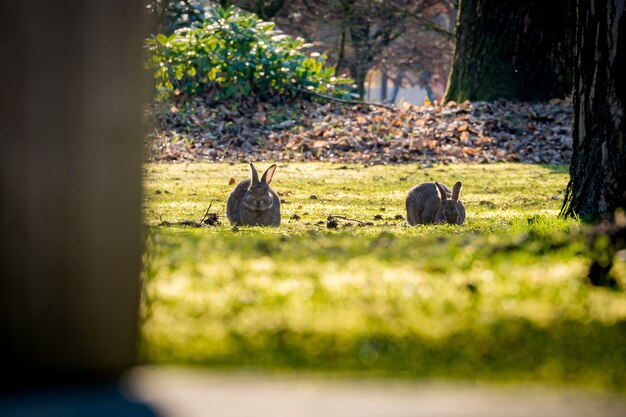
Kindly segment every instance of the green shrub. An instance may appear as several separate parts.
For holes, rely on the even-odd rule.
[[[200,26],[177,29],[170,37],[160,33],[146,41],[151,55],[147,66],[153,69],[158,99],[166,99],[182,93],[193,94],[208,93],[216,99],[253,95],[262,98],[268,98],[275,95],[292,96],[304,89],[318,93],[343,97],[349,95],[346,84],[352,84],[352,80],[334,75],[334,68],[325,66],[326,56],[315,53],[307,54],[302,51],[311,46],[299,38],[294,39],[275,28],[274,23],[262,21],[257,17],[231,7],[227,9],[217,8]]]

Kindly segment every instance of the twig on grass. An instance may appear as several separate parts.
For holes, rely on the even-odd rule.
[[[356,219],[345,217],[347,216],[337,215],[329,215],[329,220],[333,218],[340,219],[347,221],[355,222],[359,224],[361,226],[370,225],[371,223],[372,222],[367,222]]]
[[[202,224],[207,219],[210,209],[212,205],[212,203],[210,203],[203,217],[202,218],[199,223]]]

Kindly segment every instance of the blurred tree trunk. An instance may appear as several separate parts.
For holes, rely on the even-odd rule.
[[[388,94],[388,80],[389,78],[387,73],[385,69],[381,69],[381,81],[380,99],[381,103],[386,102]]]
[[[562,212],[566,216],[579,216],[586,220],[593,221],[613,214],[616,208],[626,208],[626,128],[624,121],[626,94],[626,38],[625,5],[623,0],[604,1],[592,0],[588,2],[579,2],[576,38],[573,105],[574,103],[573,154],[570,170],[571,179],[568,186]]]
[[[456,33],[456,47],[444,101],[480,100],[489,101],[500,98],[516,100],[543,100],[570,95],[572,87],[572,54],[574,38],[575,0],[556,0],[552,1],[538,0],[517,1],[483,0],[461,0]]]
[[[397,73],[395,78],[393,79],[393,83],[394,85],[392,91],[391,97],[389,101],[391,103],[395,103],[400,89],[402,87],[402,83],[405,75],[405,70],[402,68],[400,68]]]
[[[367,74],[373,60],[374,55],[373,50],[373,46],[370,42],[370,25],[367,19],[361,15],[358,6],[352,5],[353,1],[350,1],[351,6],[348,10],[349,15],[348,20],[350,39],[354,55],[351,61],[350,68],[350,72],[352,77],[355,82],[358,96],[363,99],[365,92],[365,82]]]
[[[347,14],[346,21],[348,26],[353,55],[350,61],[350,73],[356,85],[356,92],[362,100],[365,95],[365,83],[367,75],[373,64],[375,57],[379,56],[382,50],[389,45],[391,41],[397,37],[401,32],[391,35],[392,26],[383,24],[380,28],[373,25],[370,18],[367,13],[372,12],[354,0],[344,0],[343,12]]]
[[[94,379],[117,375],[136,362],[141,241],[141,166],[143,141],[142,111],[145,89],[142,44],[145,36],[143,22],[144,2],[123,0],[92,1],[70,0],[60,3],[43,0],[3,2],[0,8],[0,55],[6,64],[0,67],[0,136],[4,145],[0,156],[0,228],[2,273],[0,280],[0,355],[4,362],[0,384],[14,387],[20,383],[39,384],[44,376],[52,380],[81,378]]]
[[[447,28],[449,32],[453,33],[455,32],[456,22],[458,12],[458,8],[453,5],[455,4],[448,4],[448,23],[449,21],[448,28]]]

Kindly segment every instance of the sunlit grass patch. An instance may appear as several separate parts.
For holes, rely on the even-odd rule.
[[[245,164],[146,165],[145,172],[145,219],[147,226],[142,336],[143,358],[151,362],[371,372],[414,377],[436,376],[498,380],[534,380],[577,383],[622,389],[626,386],[626,302],[625,292],[592,287],[586,278],[591,259],[578,222],[556,218],[567,179],[565,167],[512,164],[435,166],[429,169],[415,165],[362,167],[307,163],[279,165],[272,187],[282,195],[283,224],[278,228],[241,227],[234,232],[223,215],[221,226],[189,227],[176,225],[187,220],[199,221],[210,203],[211,210],[223,214],[231,176],[238,182],[249,175]],[[404,219],[404,193],[416,183],[435,179],[450,185],[460,179],[468,214],[465,226],[448,225],[408,227]],[[341,219],[338,228],[327,228],[328,215],[340,215],[373,223],[363,226]],[[617,262],[616,275],[625,269]]]
[[[353,229],[352,233],[375,234],[386,230],[398,234],[411,235],[443,231],[441,227],[406,228],[404,223],[406,193],[415,184],[426,181],[440,181],[451,186],[457,179],[464,183],[461,199],[467,207],[466,225],[461,231],[481,231],[508,230],[510,224],[517,220],[526,221],[548,216],[550,222],[564,223],[556,219],[566,181],[566,169],[561,166],[543,166],[520,164],[471,165],[436,165],[430,168],[417,164],[382,166],[343,165],[316,163],[279,164],[272,186],[281,196],[283,221],[280,230],[268,233],[300,233],[311,230],[312,225],[325,230],[324,220],[330,215],[341,215],[360,220],[374,222],[374,227]],[[145,165],[145,187],[146,197],[145,220],[148,225],[157,225],[163,222],[177,223],[186,220],[200,220],[208,205],[221,216],[226,228],[225,205],[227,195],[235,187],[228,184],[231,179],[238,182],[249,177],[249,167],[245,164],[191,164]],[[259,163],[259,169],[264,169],[266,165]]]

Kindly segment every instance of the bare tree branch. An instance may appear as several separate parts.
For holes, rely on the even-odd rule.
[[[452,39],[455,35],[451,32],[438,26],[429,20],[414,12],[405,9],[397,5],[392,2],[387,3],[393,8],[397,10],[407,16],[414,18],[418,23],[424,27],[448,38]]]

